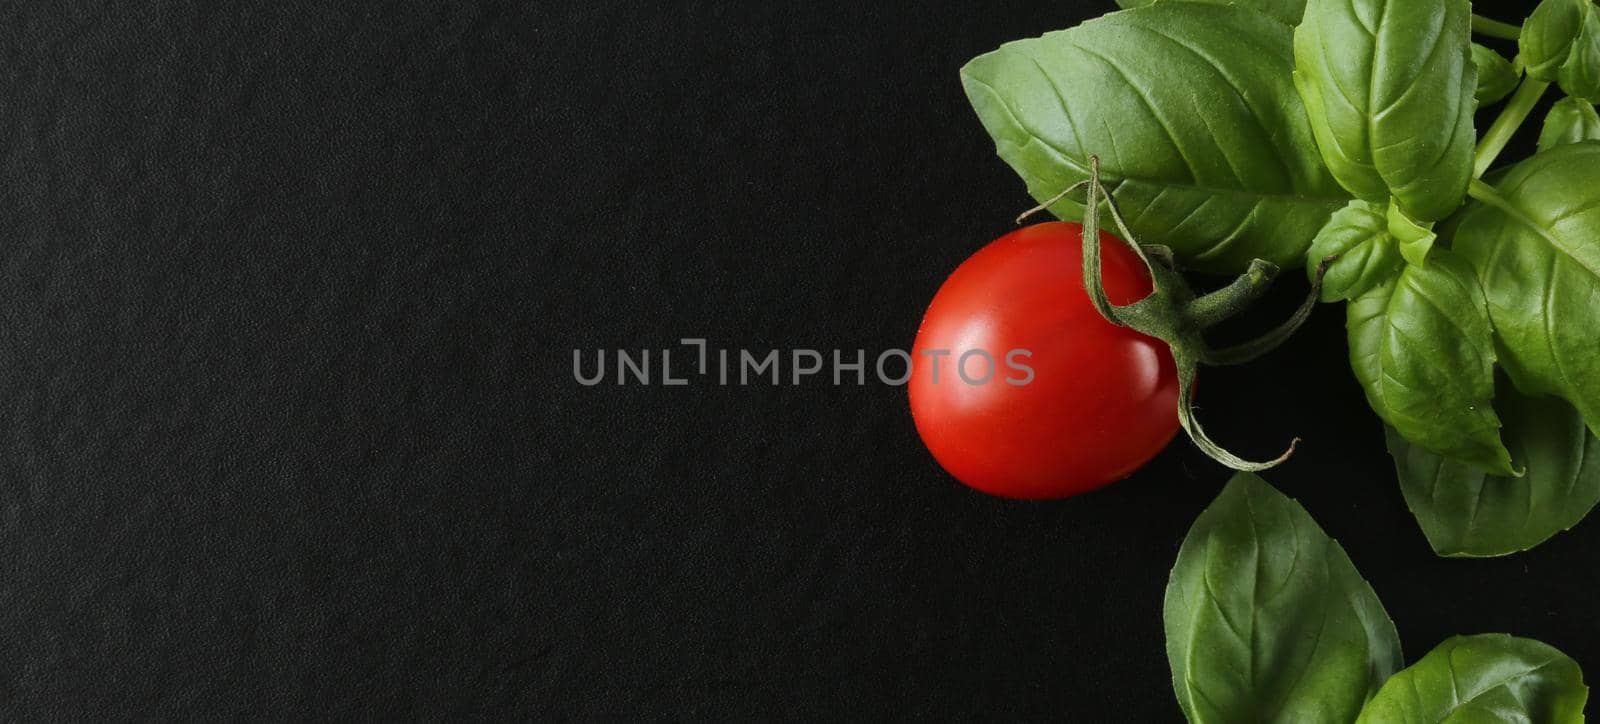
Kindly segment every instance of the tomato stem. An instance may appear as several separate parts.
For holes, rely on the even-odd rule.
[[[1307,320],[1314,309],[1319,298],[1322,282],[1327,270],[1337,257],[1330,256],[1322,260],[1313,276],[1310,293],[1292,316],[1273,330],[1253,340],[1229,347],[1210,350],[1201,361],[1212,366],[1231,366],[1250,362],[1277,348],[1291,337]]]
[[[1282,456],[1263,462],[1252,462],[1234,455],[1210,439],[1196,417],[1193,401],[1193,384],[1200,364],[1234,364],[1252,360],[1282,344],[1307,320],[1318,297],[1322,274],[1329,264],[1326,259],[1317,271],[1310,295],[1293,316],[1277,328],[1250,342],[1218,350],[1211,348],[1201,332],[1239,313],[1262,296],[1277,274],[1276,264],[1256,259],[1247,272],[1226,287],[1196,298],[1165,247],[1143,247],[1129,228],[1117,204],[1101,182],[1099,157],[1090,155],[1090,177],[1042,205],[1047,207],[1081,187],[1086,188],[1083,229],[1083,284],[1092,304],[1109,321],[1166,342],[1176,365],[1179,386],[1178,415],[1180,423],[1196,446],[1215,460],[1238,471],[1261,471],[1283,462],[1293,453],[1297,439]],[[1152,279],[1152,293],[1129,305],[1112,305],[1104,289],[1101,264],[1100,207],[1103,201],[1125,243],[1144,263]]]
[[[1065,198],[1088,186],[1090,182],[1086,180],[1076,183],[1047,200],[1023,212],[1017,216],[1014,223],[1020,224],[1029,218],[1039,213],[1046,211],[1055,204]]]
[[[1188,314],[1201,329],[1208,329],[1240,313],[1267,292],[1279,272],[1277,265],[1259,259],[1253,261],[1246,273],[1241,275],[1227,286],[1207,294],[1195,300],[1189,305]]]
[[[1097,157],[1091,157],[1091,177],[1087,182],[1087,191],[1085,203],[1085,221],[1082,227],[1083,265],[1083,285],[1095,309],[1111,323],[1121,326],[1130,326],[1118,313],[1117,308],[1111,303],[1102,283],[1103,271],[1099,233],[1099,197],[1100,186],[1098,182],[1099,162]],[[1130,240],[1130,246],[1137,248]]]
[[[1196,446],[1214,460],[1234,470],[1249,472],[1259,472],[1276,466],[1288,460],[1294,453],[1300,441],[1298,437],[1292,439],[1286,450],[1278,457],[1268,461],[1256,462],[1243,459],[1214,442],[1204,430],[1196,416],[1193,401],[1193,385],[1198,366],[1193,359],[1179,359],[1180,355],[1175,349],[1174,356],[1177,367],[1179,386],[1178,415],[1180,424]]]
[[[1549,83],[1526,76],[1512,97],[1480,141],[1475,154],[1473,179],[1481,178],[1519,129],[1548,88]]]

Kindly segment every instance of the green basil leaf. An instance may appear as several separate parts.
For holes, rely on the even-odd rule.
[[[1581,722],[1588,693],[1579,664],[1558,650],[1539,641],[1500,634],[1451,637],[1385,683],[1361,713],[1358,724],[1417,724],[1489,722],[1533,722],[1557,724]]]
[[[1406,438],[1427,449],[1502,474],[1515,475],[1509,452],[1499,439],[1500,421],[1493,407],[1495,350],[1487,307],[1471,266],[1448,250],[1436,250],[1427,266],[1407,265],[1398,278],[1355,299],[1347,308],[1351,363],[1372,407],[1382,419]]]
[[[1475,99],[1478,106],[1483,107],[1500,101],[1512,92],[1519,82],[1521,73],[1512,62],[1497,52],[1483,45],[1472,43],[1471,50],[1473,63],[1477,70],[1477,81],[1475,93]]]
[[[1559,69],[1557,77],[1561,89],[1570,96],[1586,99],[1592,102],[1600,101],[1600,12],[1596,12],[1591,3],[1585,15],[1581,31],[1573,43],[1566,62]]]
[[[1600,100],[1600,14],[1590,0],[1544,0],[1524,23],[1519,40],[1519,48],[1529,76],[1547,82],[1557,82],[1568,95],[1595,102]]]
[[[1306,105],[1321,153],[1338,182],[1360,199],[1382,203],[1393,197],[1410,216],[1422,222],[1438,221],[1455,211],[1463,200],[1472,172],[1476,76],[1470,50],[1470,8],[1468,0],[1309,0],[1304,20],[1294,34],[1295,82]]]
[[[1554,104],[1546,117],[1538,141],[1538,151],[1545,151],[1559,145],[1582,142],[1588,140],[1600,140],[1600,113],[1596,112],[1594,105],[1584,100],[1569,97],[1559,100]]]
[[[1385,282],[1398,273],[1404,263],[1396,240],[1390,235],[1385,210],[1382,205],[1356,200],[1334,214],[1328,223],[1319,231],[1308,252],[1308,275],[1312,274],[1321,261],[1330,256],[1338,257],[1326,271],[1321,288],[1321,301],[1328,302],[1352,299]]]
[[[1505,555],[1526,550],[1579,523],[1600,499],[1600,440],[1590,433],[1575,409],[1557,397],[1523,395],[1512,390],[1502,390],[1497,406],[1505,425],[1503,433],[1507,447],[1526,472],[1521,478],[1488,474],[1472,465],[1442,457],[1408,442],[1390,427],[1387,446],[1395,459],[1400,485],[1406,500],[1434,551],[1448,557],[1483,557]]]
[[[1255,9],[1270,15],[1292,25],[1299,22],[1304,13],[1306,0],[1185,0],[1192,2],[1209,2],[1215,4],[1226,4]],[[1153,4],[1159,0],[1117,0],[1117,4],[1123,8],[1144,7]]]
[[[1519,39],[1519,53],[1529,76],[1545,82],[1558,82],[1560,70],[1566,63],[1592,9],[1592,0],[1543,0],[1523,23]]]
[[[1391,203],[1387,210],[1386,219],[1389,232],[1398,242],[1402,257],[1408,262],[1420,266],[1426,263],[1427,255],[1438,238],[1431,228],[1431,224],[1424,226],[1409,218],[1398,205]]]
[[[1288,77],[1292,63],[1291,28],[1258,12],[1232,7],[1190,2],[1161,2],[1149,7],[1109,14],[1071,29],[1007,44],[968,63],[961,71],[966,92],[1001,156],[1023,177],[1032,196],[1043,201],[1086,178],[1090,154],[1102,158],[1102,175],[1142,243],[1169,245],[1183,263],[1198,270],[1237,273],[1258,257],[1283,265],[1299,262],[1323,221],[1349,198],[1330,177],[1317,155],[1306,115]],[[1067,198],[1050,207],[1062,219],[1081,219],[1082,206]]]
[[[1338,544],[1326,535],[1302,507],[1251,473],[1239,473],[1197,519],[1182,545],[1165,594],[1164,619],[1168,654],[1176,695],[1190,722],[1276,722],[1349,724],[1382,682],[1401,666],[1402,656],[1396,630],[1377,597]]]
[[[1473,203],[1461,217],[1453,242],[1455,250],[1473,264],[1485,294],[1499,346],[1499,360],[1517,387],[1525,393],[1558,395],[1573,403],[1592,430],[1600,430],[1600,299],[1595,290],[1600,287],[1600,184],[1594,183],[1594,169],[1600,165],[1600,143],[1587,142],[1553,147],[1515,165],[1502,176],[1486,202]]]

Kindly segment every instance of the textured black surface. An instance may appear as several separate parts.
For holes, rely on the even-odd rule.
[[[571,349],[662,347],[696,335],[728,349],[908,347],[924,306],[947,273],[1030,203],[966,107],[955,73],[962,61],[1003,41],[1073,24],[1109,2],[922,3],[256,3],[226,10],[203,4],[8,3],[0,14],[0,400],[0,710],[6,718],[853,718],[1175,720],[1159,621],[1162,589],[1183,533],[1227,475],[1182,443],[1129,481],[1075,501],[1021,505],[976,495],[945,477],[919,445],[899,387],[582,387],[571,380]],[[1593,521],[1524,556],[1480,563],[1434,559],[1402,503],[1380,435],[1345,364],[1341,310],[1330,306],[1286,349],[1250,369],[1206,372],[1204,414],[1215,436],[1253,455],[1274,451],[1292,432],[1307,439],[1300,455],[1270,477],[1342,541],[1393,614],[1412,660],[1453,632],[1505,631],[1538,637],[1600,667],[1600,627],[1593,613],[1600,527]],[[1291,281],[1256,322],[1271,323],[1303,289]]]

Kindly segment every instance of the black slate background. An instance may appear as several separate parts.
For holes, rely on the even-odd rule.
[[[581,387],[571,379],[572,349],[666,347],[687,336],[732,349],[906,347],[942,278],[1030,203],[966,107],[954,71],[968,58],[1006,40],[1076,23],[1110,2],[985,3],[245,3],[5,3],[0,18],[0,401],[0,713],[7,719],[964,719],[1175,720],[1159,621],[1163,586],[1182,535],[1227,475],[1182,443],[1127,482],[1077,500],[1027,505],[982,497],[946,478],[920,446],[899,387]],[[1270,477],[1340,539],[1388,606],[1412,659],[1451,633],[1505,631],[1546,639],[1600,672],[1600,626],[1592,612],[1600,528],[1592,521],[1530,553],[1493,562],[1434,559],[1402,503],[1377,425],[1347,370],[1340,309],[1328,307],[1284,350],[1250,369],[1207,371],[1204,415],[1215,435],[1249,454],[1266,454],[1297,433],[1304,450]],[[1290,280],[1254,323],[1270,324],[1304,289]]]

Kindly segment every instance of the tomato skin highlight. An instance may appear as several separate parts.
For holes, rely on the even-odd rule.
[[[1159,453],[1178,431],[1176,368],[1165,343],[1105,320],[1093,307],[1083,286],[1081,224],[1052,222],[1026,227],[1002,236],[966,260],[942,285],[927,310],[916,339],[908,393],[914,422],[926,446],[945,470],[970,487],[997,496],[1020,499],[1052,499],[1085,493],[1126,477]],[[1103,284],[1113,305],[1138,301],[1151,292],[1150,275],[1136,255],[1117,237],[1102,231]],[[961,355],[977,348],[994,359],[993,374],[984,384],[972,384],[957,372]],[[967,379],[981,379],[987,366],[976,354],[968,356]],[[1026,349],[1032,356],[1014,356],[1012,361],[1033,369],[1032,381],[1019,385],[1028,373],[1006,365],[1009,352]],[[940,358],[926,353],[931,350],[949,350]]]

